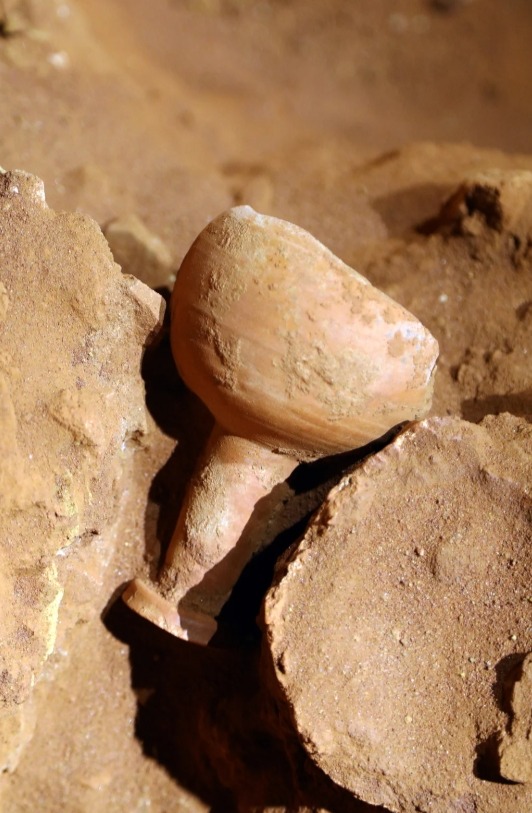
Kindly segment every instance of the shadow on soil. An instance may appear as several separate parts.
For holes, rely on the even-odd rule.
[[[367,813],[378,810],[353,799],[351,795],[336,786],[309,761],[287,716],[276,699],[275,680],[261,645],[261,633],[256,621],[265,592],[271,583],[277,558],[298,540],[308,521],[307,514],[282,533],[248,564],[219,618],[220,628],[210,646],[204,648],[175,639],[130,611],[119,599],[110,605],[103,621],[112,634],[130,647],[131,683],[138,700],[136,732],[146,755],[162,764],[179,785],[188,789],[206,803],[214,813],[258,813],[265,808],[280,807],[286,811],[323,808],[332,813]],[[172,362],[167,331],[163,332],[157,345],[147,352],[142,372],[146,383],[148,408],[161,430],[178,441],[175,451],[155,477],[150,490],[145,529],[147,550],[155,550],[158,541],[163,551],[172,533],[187,482],[213,420],[181,383]],[[390,436],[362,450],[300,466],[288,480],[296,493],[331,487],[357,461],[388,442]]]

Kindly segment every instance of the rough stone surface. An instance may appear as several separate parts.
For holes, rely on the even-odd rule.
[[[468,420],[478,421],[487,414],[509,411],[519,415],[532,415],[532,383],[530,356],[532,345],[531,277],[532,189],[532,172],[509,167],[497,161],[498,170],[486,169],[470,180],[471,166],[464,173],[466,179],[451,190],[438,216],[420,217],[410,236],[400,241],[388,240],[367,252],[361,268],[421,319],[439,341],[440,353],[432,414],[460,414]],[[406,152],[389,167],[394,176],[403,174],[409,163],[413,171],[420,171],[420,165],[432,158],[438,161],[439,149],[426,145]],[[462,160],[458,149],[453,152],[454,166]]]
[[[114,549],[112,529],[116,523],[132,450],[140,446],[147,424],[140,365],[144,347],[162,320],[163,304],[159,296],[136,280],[121,274],[97,225],[84,214],[57,214],[46,205],[43,182],[25,172],[0,173],[0,602],[2,609],[0,663],[0,766],[11,771],[17,766],[21,745],[32,735],[33,723],[30,698],[33,690],[66,646],[71,627],[94,617],[104,572]]]
[[[531,785],[505,785],[497,768],[496,743],[509,720],[503,697],[506,678],[532,645],[532,560],[531,537],[532,427],[525,421],[508,415],[486,418],[479,427],[455,418],[431,418],[406,430],[389,446],[360,465],[330,493],[293,554],[288,558],[266,602],[265,625],[278,685],[307,752],[335,782],[370,803],[400,812],[497,811],[521,813],[532,805]],[[530,700],[528,662],[514,691],[512,737],[515,748],[529,749]]]
[[[123,271],[140,279],[152,288],[167,287],[171,288],[175,277],[172,273],[172,255],[168,248],[160,238],[148,229],[141,219],[136,214],[130,214],[112,221],[105,227],[105,234],[115,260],[121,267]]]
[[[514,681],[511,691],[510,705],[511,713],[511,723],[508,731],[503,733],[499,747],[500,769],[502,776],[511,781],[522,783],[532,783],[532,654],[528,653],[523,660],[514,670]]]

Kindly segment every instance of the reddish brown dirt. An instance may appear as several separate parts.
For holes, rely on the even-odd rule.
[[[532,104],[530,100],[532,13],[528,0],[399,0],[364,0],[358,3],[323,0],[129,0],[5,0],[0,6],[0,166],[30,171],[44,179],[48,201],[55,210],[85,211],[101,225],[134,213],[166,245],[174,272],[197,231],[235,201],[299,223],[424,321],[442,346],[434,412],[476,420],[504,409],[522,417],[530,413],[531,257],[511,218],[495,229],[477,200],[453,219],[434,220],[443,202],[467,177],[483,169],[531,170]],[[49,678],[34,690],[35,733],[15,771],[0,778],[0,800],[4,810],[79,813],[199,811],[303,810],[304,805],[340,813],[369,811],[311,767],[291,728],[284,729],[259,667],[259,634],[254,621],[277,554],[303,531],[302,519],[353,459],[330,461],[296,472],[292,526],[248,572],[226,612],[225,651],[197,650],[168,638],[113,602],[122,583],[143,569],[152,569],[172,530],[180,497],[210,426],[210,418],[177,380],[165,337],[147,354],[143,367],[152,422],[150,442],[130,480],[115,556],[93,608],[97,617],[76,627],[63,654],[55,652]],[[156,279],[168,280],[166,264]]]

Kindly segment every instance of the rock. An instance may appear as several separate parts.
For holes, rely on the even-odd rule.
[[[508,170],[492,169],[477,173],[466,179],[444,204],[434,224],[440,229],[450,229],[461,234],[476,237],[484,235],[488,229],[511,238],[514,242],[514,248],[517,255],[528,252],[532,235],[532,172],[528,170]]]
[[[454,811],[521,813],[532,806],[532,786],[503,784],[492,747],[508,721],[502,698],[506,677],[532,646],[532,566],[531,533],[532,427],[524,420],[508,415],[487,417],[479,427],[456,418],[432,418],[409,428],[386,448],[363,463],[333,489],[295,551],[288,558],[266,600],[264,620],[278,695],[293,721],[308,755],[334,782],[365,801],[393,811],[443,813]],[[513,730],[525,710],[515,703]],[[529,720],[531,698],[521,683]]]
[[[43,182],[25,172],[1,172],[0,177],[0,596],[2,611],[0,638],[0,768],[14,770],[22,743],[32,734],[28,711],[34,686],[53,668],[57,651],[64,654],[72,626],[95,615],[109,598],[98,594],[115,543],[112,533],[122,502],[122,476],[128,470],[130,458],[146,430],[146,413],[140,367],[144,346],[160,324],[164,307],[161,298],[138,281],[121,274],[96,223],[81,214],[56,213],[46,206]]]
[[[149,230],[136,214],[131,214],[124,217],[111,221],[105,229],[105,234],[116,262],[121,266],[123,271],[136,277],[152,288],[165,287],[171,287],[175,278],[172,274],[172,257],[170,251],[160,238]]]
[[[504,735],[499,746],[500,770],[502,776],[511,781],[522,783],[532,782],[532,653],[528,653],[520,665],[518,670],[519,674],[513,688],[511,701],[512,719],[510,731]]]
[[[470,421],[479,421],[487,414],[509,412],[522,416],[532,415],[532,378],[529,354],[532,343],[531,277],[532,257],[532,171],[508,167],[503,156],[494,156],[492,168],[482,161],[482,170],[473,172],[473,164],[463,166],[466,156],[453,149],[446,157],[451,160],[446,166],[451,178],[456,166],[463,169],[463,179],[445,193],[446,203],[435,217],[424,220],[420,206],[424,196],[414,197],[415,211],[409,200],[406,186],[377,204],[387,220],[391,211],[410,216],[410,228],[417,227],[416,238],[406,235],[394,241],[383,241],[367,265],[356,266],[376,285],[403,304],[422,321],[438,340],[440,350],[432,410],[433,414],[458,414]],[[408,166],[412,175],[432,157],[435,162],[443,157],[444,149],[430,149],[407,148],[387,167],[391,178],[403,178]],[[425,213],[432,211],[434,190],[444,189],[430,182],[430,207],[424,206]],[[441,162],[434,174],[434,180],[441,181]]]

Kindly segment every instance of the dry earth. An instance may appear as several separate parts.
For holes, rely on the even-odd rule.
[[[531,133],[532,10],[527,0],[402,0],[392,4],[383,0],[285,0],[4,0],[0,5],[0,166],[22,169],[43,179],[50,209],[88,215],[105,230],[118,263],[166,295],[184,253],[199,230],[225,207],[241,202],[300,224],[420,318],[439,340],[441,352],[433,412],[477,422],[489,414],[508,411],[523,425],[531,413],[532,292]],[[287,531],[248,569],[226,610],[218,647],[201,650],[173,640],[128,613],[115,599],[122,585],[135,573],[154,571],[161,549],[168,541],[183,490],[210,427],[210,417],[177,379],[164,330],[141,365],[147,399],[143,445],[124,465],[127,476],[118,513],[93,489],[87,501],[110,532],[102,555],[87,536],[74,535],[73,573],[97,568],[88,593],[66,593],[60,605],[61,645],[48,653],[46,635],[21,646],[22,703],[2,708],[0,802],[6,813],[215,811],[324,810],[339,813],[373,810],[328,779],[307,755],[278,697],[255,618],[272,576],[275,557],[299,538],[308,515],[353,461],[352,456],[303,467],[292,478],[297,496],[287,510]],[[37,359],[68,380],[73,326],[61,312],[64,291],[50,298],[61,337],[54,342],[42,315],[43,296],[19,280],[16,329],[1,340],[0,353],[26,342],[25,391],[40,380]],[[2,484],[13,445],[14,418],[39,440],[42,454],[62,452],[44,424],[33,425],[2,402]],[[24,562],[44,573],[54,540],[19,528]],[[100,235],[84,243],[84,266],[114,268]],[[12,583],[2,597],[2,653],[14,617]],[[118,325],[129,335],[136,316],[118,315],[106,334],[125,352]],[[137,389],[142,337],[134,332],[129,372]],[[83,274],[62,237],[61,273]],[[14,267],[4,238],[0,275],[3,285]],[[24,242],[11,239],[21,267],[27,259]],[[480,803],[476,813],[502,813]],[[58,593],[38,598],[47,608]],[[64,423],[50,418],[56,436]],[[30,595],[32,619],[40,606]],[[24,481],[24,468],[12,469]]]

